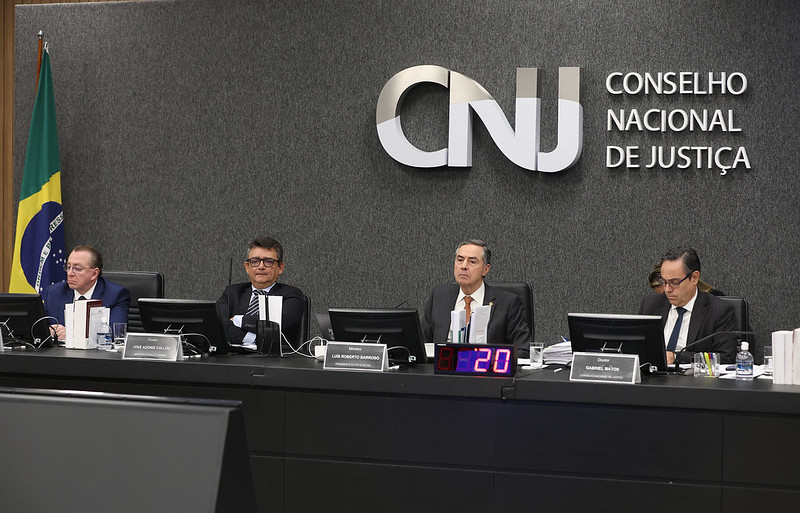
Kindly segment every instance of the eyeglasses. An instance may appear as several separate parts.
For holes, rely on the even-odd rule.
[[[77,275],[88,269],[95,269],[93,268],[87,268],[79,266],[73,266],[68,264],[64,264],[62,269],[66,272],[74,271]]]
[[[688,273],[684,278],[679,280],[677,279],[666,280],[660,276],[657,279],[658,283],[663,286],[669,285],[673,288],[677,287],[684,281],[692,275],[692,273]]]
[[[261,258],[254,258],[256,257],[245,260],[247,261],[244,261],[252,267],[258,267],[260,263],[263,263],[265,267],[269,268],[273,266],[276,262],[281,263],[277,260],[269,257]]]

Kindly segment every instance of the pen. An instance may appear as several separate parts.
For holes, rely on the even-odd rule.
[[[715,369],[713,368],[709,353],[705,352],[704,351],[703,356],[706,361],[709,376],[714,376],[715,374]]]

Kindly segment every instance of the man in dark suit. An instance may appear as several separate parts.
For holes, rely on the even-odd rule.
[[[736,350],[735,338],[731,335],[720,335],[699,343],[681,352],[682,348],[702,338],[720,332],[737,330],[733,307],[711,294],[698,289],[701,268],[699,258],[695,250],[691,248],[677,248],[669,251],[663,258],[658,282],[664,286],[664,293],[646,296],[641,302],[639,314],[660,315],[664,326],[664,338],[667,344],[667,364],[674,363],[676,353],[680,355],[678,363],[690,363],[695,352],[716,352],[720,354],[723,363],[730,363],[735,360]]]
[[[440,285],[433,289],[425,307],[423,323],[423,338],[426,343],[442,343],[450,341],[450,311],[459,310],[471,312],[473,305],[492,305],[487,331],[487,342],[491,344],[507,344],[516,346],[519,357],[527,357],[531,340],[531,332],[525,318],[522,302],[519,296],[483,282],[491,267],[491,252],[485,242],[471,238],[460,243],[456,251],[454,266],[455,283]]]
[[[282,307],[281,328],[284,335],[293,343],[299,341],[302,316],[305,308],[305,296],[298,288],[277,282],[278,277],[284,272],[285,265],[281,243],[270,237],[261,237],[250,242],[247,257],[244,263],[244,267],[251,281],[230,285],[226,288],[217,302],[218,308],[228,340],[233,343],[255,347],[258,317],[257,301],[258,295],[283,296]]]
[[[82,245],[74,248],[70,254],[64,268],[67,273],[67,281],[50,285],[45,291],[43,299],[47,315],[56,318],[57,322],[52,326],[56,331],[59,340],[65,340],[64,315],[66,305],[72,303],[78,299],[101,299],[104,307],[110,308],[109,324],[127,322],[130,299],[130,292],[126,288],[102,278],[102,255],[96,248],[86,245]]]

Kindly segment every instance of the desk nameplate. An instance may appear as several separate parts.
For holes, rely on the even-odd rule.
[[[626,354],[590,353],[577,352],[573,354],[573,358],[570,373],[570,381],[597,382],[625,384],[635,384],[641,382],[641,375],[639,365],[639,356]]]
[[[171,335],[156,333],[126,333],[125,348],[123,352],[123,359],[138,359],[153,360],[174,361],[183,360],[183,349],[180,335]]]
[[[327,345],[323,369],[332,370],[371,371],[380,372],[388,369],[387,344],[343,342],[330,341]]]

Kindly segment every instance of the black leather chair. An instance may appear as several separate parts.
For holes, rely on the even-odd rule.
[[[487,281],[487,284],[518,295],[522,301],[526,320],[530,328],[531,334],[531,341],[535,340],[534,331],[534,312],[532,294],[532,288],[529,283],[519,282]]]
[[[743,331],[751,331],[749,327],[749,311],[747,302],[742,298],[738,296],[718,296],[719,299],[727,302],[733,306],[736,319],[736,330]],[[737,342],[747,341],[751,348],[752,353],[752,335],[737,335]]]
[[[135,271],[103,271],[103,277],[108,280],[123,286],[127,288],[131,295],[131,300],[128,319],[128,330],[134,332],[144,332],[138,304],[138,298],[164,298],[164,278],[162,274],[157,272]]]

